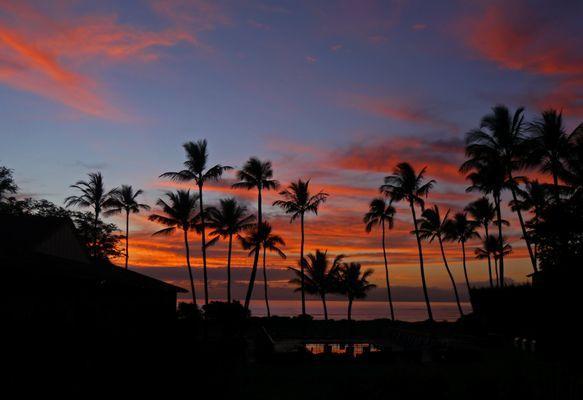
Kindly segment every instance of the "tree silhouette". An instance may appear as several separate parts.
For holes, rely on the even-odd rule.
[[[279,186],[279,182],[273,179],[273,173],[271,161],[262,161],[255,157],[251,157],[245,164],[241,170],[237,171],[237,177],[239,182],[233,184],[233,188],[244,188],[248,190],[257,189],[258,194],[257,221],[258,231],[262,224],[262,194],[263,190],[277,189]],[[256,277],[259,254],[259,248],[257,248],[254,258],[252,270],[244,305],[246,310],[248,310],[252,295]]]
[[[512,251],[512,247],[508,243],[504,242],[500,245],[499,237],[492,235],[488,235],[482,242],[482,246],[474,250],[477,259],[483,259],[489,257],[493,258],[495,263],[495,268],[496,282],[498,286],[502,286],[501,277],[498,272],[498,261],[506,255],[510,254]],[[502,247],[502,253],[499,251]]]
[[[465,243],[469,240],[479,237],[479,235],[476,230],[478,223],[472,220],[469,220],[466,213],[456,213],[452,219],[448,223],[445,230],[447,240],[456,241],[461,244],[462,252],[462,258],[464,275],[468,291],[470,294],[470,285],[467,272]]]
[[[392,229],[394,225],[394,216],[396,212],[395,208],[391,205],[386,203],[385,199],[381,198],[377,198],[372,200],[369,206],[369,210],[365,215],[363,222],[366,224],[365,229],[367,233],[370,233],[375,226],[379,226],[381,229],[381,241],[384,259],[387,294],[391,318],[394,322],[395,316],[391,293],[389,277],[388,262],[386,247],[385,228]]]
[[[153,214],[149,216],[149,220],[156,222],[167,227],[154,233],[153,235],[168,235],[172,234],[178,229],[182,229],[185,248],[185,252],[187,267],[189,275],[193,304],[197,305],[193,275],[190,262],[190,251],[188,239],[188,232],[192,227],[193,219],[196,213],[198,199],[198,195],[190,192],[190,190],[178,190],[175,192],[167,192],[166,195],[167,200],[159,199],[156,204],[162,209],[163,214]]]
[[[255,218],[253,215],[249,215],[246,207],[238,204],[237,200],[233,198],[221,199],[217,208],[207,208],[208,218],[208,224],[211,229],[210,236],[214,237],[207,244],[207,246],[214,244],[219,238],[228,239],[227,270],[227,302],[232,303],[231,288],[232,284],[231,275],[231,268],[232,246],[233,236],[239,237],[241,232],[250,228],[254,225]]]
[[[299,262],[305,264],[299,269],[291,267],[289,269],[295,273],[296,277],[289,282],[299,286],[295,291],[301,291],[302,280],[304,283],[304,290],[308,293],[314,295],[318,295],[321,299],[323,306],[325,320],[328,321],[328,316],[326,298],[327,294],[337,290],[337,272],[345,255],[338,255],[331,262],[326,253],[316,249],[314,254],[309,254]]]
[[[264,297],[266,305],[267,316],[271,317],[268,292],[268,282],[266,268],[266,262],[267,250],[274,252],[283,259],[287,258],[285,254],[280,248],[280,246],[285,246],[285,242],[281,236],[273,234],[271,225],[263,221],[261,226],[258,231],[257,226],[253,226],[246,237],[240,237],[241,244],[244,249],[249,250],[249,255],[257,253],[262,247],[263,251],[263,269],[264,291]]]
[[[122,187],[111,192],[111,208],[105,212],[105,215],[113,215],[125,212],[126,220],[125,251],[125,268],[128,269],[129,249],[129,217],[130,213],[138,213],[142,210],[147,211],[151,208],[146,204],[139,203],[137,199],[144,192],[140,189],[134,191],[133,187],[129,185],[122,185]]]
[[[325,192],[321,191],[314,195],[310,195],[309,186],[310,180],[302,181],[300,178],[297,182],[293,182],[284,190],[279,193],[284,199],[275,201],[273,205],[281,207],[287,214],[291,214],[290,223],[293,223],[299,216],[301,229],[300,260],[302,260],[304,255],[304,245],[305,241],[304,224],[305,213],[313,213],[317,215],[319,206],[324,203],[329,195]],[[302,315],[306,313],[305,306],[305,292],[303,282],[301,288],[301,299]],[[302,269],[304,264],[300,263]]]
[[[16,194],[18,190],[18,186],[15,184],[12,173],[12,170],[7,168],[3,166],[0,166],[0,202],[5,199],[7,193],[12,194]]]
[[[188,142],[183,145],[187,158],[184,164],[185,169],[177,172],[167,172],[159,176],[162,178],[169,178],[175,181],[194,181],[198,189],[198,197],[200,212],[200,224],[201,244],[203,264],[204,294],[206,306],[209,298],[208,291],[207,261],[206,252],[205,210],[203,200],[203,187],[206,182],[211,181],[216,181],[220,179],[224,171],[231,169],[233,167],[217,164],[212,167],[207,169],[208,155],[206,138],[195,142]]]
[[[448,263],[444,249],[443,242],[444,239],[447,235],[447,230],[451,220],[448,220],[449,210],[448,210],[442,219],[438,205],[434,205],[434,207],[423,211],[422,216],[419,222],[419,234],[420,238],[432,242],[437,238],[444,264],[452,285],[459,313],[463,317],[463,313],[456,284]]]
[[[489,237],[489,226],[495,218],[496,210],[495,206],[490,201],[487,197],[482,197],[470,203],[465,207],[465,211],[469,213],[477,223],[483,227],[484,231],[484,237]],[[490,287],[494,286],[490,253],[486,253],[486,257],[488,264],[488,271]]]
[[[82,194],[75,196],[70,196],[65,199],[65,203],[66,207],[76,206],[83,208],[92,208],[94,217],[93,228],[94,226],[94,239],[92,249],[92,256],[96,258],[97,254],[98,230],[99,217],[102,211],[114,206],[112,195],[118,188],[106,191],[101,172],[87,174],[90,178],[86,181],[80,180],[70,187],[78,190]]]
[[[462,170],[466,172],[492,163],[498,164],[497,168],[502,168],[502,175],[506,183],[505,187],[509,189],[515,201],[517,184],[514,173],[524,168],[528,163],[528,142],[524,133],[524,108],[519,108],[513,114],[506,106],[498,105],[492,108],[492,112],[483,117],[479,129],[475,129],[467,133],[466,140],[466,154],[469,158],[462,166]],[[536,259],[532,249],[530,240],[521,211],[516,210],[533,269],[536,273],[537,269]]]
[[[423,210],[424,206],[423,197],[426,197],[436,181],[430,180],[424,183],[425,167],[417,174],[413,168],[409,163],[404,162],[398,164],[395,169],[393,174],[384,178],[385,184],[380,187],[380,191],[389,197],[391,202],[396,201],[407,201],[410,207],[412,215],[415,233],[417,241],[422,284],[429,320],[433,322],[433,315],[427,289],[424,267],[422,246],[419,234],[417,217],[416,216],[415,205],[419,205]]]
[[[348,321],[352,321],[352,306],[355,299],[361,299],[365,298],[370,290],[376,287],[376,285],[369,283],[368,279],[372,274],[374,270],[368,269],[362,272],[361,264],[354,262],[342,264],[337,273],[338,284],[338,291],[342,294],[346,295],[348,299],[348,304],[347,317]]]

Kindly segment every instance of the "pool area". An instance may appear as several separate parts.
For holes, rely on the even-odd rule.
[[[382,348],[378,345],[373,343],[306,343],[304,346],[306,350],[315,355],[324,354],[341,354],[350,355],[354,357],[357,357],[364,354],[381,352]]]

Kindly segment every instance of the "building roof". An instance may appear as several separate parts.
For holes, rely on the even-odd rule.
[[[20,275],[26,274],[41,279],[45,277],[89,281],[93,281],[101,285],[122,286],[136,288],[169,291],[187,293],[185,289],[137,272],[121,268],[108,261],[94,262],[88,257],[85,250],[78,240],[74,232],[74,226],[71,220],[67,218],[49,217],[0,215],[0,267],[5,270],[2,272]]]

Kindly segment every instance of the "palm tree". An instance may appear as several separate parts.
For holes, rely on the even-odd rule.
[[[192,227],[192,222],[196,212],[198,199],[198,195],[187,190],[178,190],[175,192],[166,192],[167,200],[159,199],[156,204],[162,209],[163,214],[153,214],[149,216],[149,220],[162,224],[167,227],[154,233],[153,235],[168,235],[173,233],[178,229],[182,229],[184,242],[187,267],[189,275],[193,304],[197,304],[195,292],[194,280],[190,262],[190,251],[188,237],[188,232]]]
[[[447,228],[450,223],[448,216],[450,211],[448,210],[443,218],[441,217],[439,207],[435,204],[434,207],[423,211],[422,216],[419,222],[419,235],[421,239],[428,240],[430,243],[437,239],[444,264],[452,285],[458,308],[459,314],[463,317],[463,313],[456,284],[448,263],[444,249],[443,242],[444,238],[447,234]]]
[[[15,183],[12,174],[12,170],[7,168],[3,166],[0,166],[0,202],[4,199],[7,193],[14,194],[18,191],[18,187]]]
[[[512,252],[512,247],[508,243],[504,241],[500,247],[500,243],[499,238],[493,235],[488,235],[482,242],[482,246],[474,250],[477,259],[483,259],[489,257],[494,259],[495,266],[496,282],[498,286],[502,286],[500,279],[501,277],[498,272],[498,260]],[[500,252],[500,248],[502,248],[502,253]]]
[[[304,182],[300,179],[296,182],[292,182],[285,190],[280,192],[280,195],[284,197],[284,200],[276,200],[273,205],[281,207],[286,213],[291,215],[290,222],[291,224],[296,218],[300,218],[301,233],[300,256],[301,261],[304,255],[304,245],[305,241],[304,224],[304,218],[306,213],[313,213],[317,215],[320,204],[325,202],[329,195],[325,192],[321,191],[314,195],[310,195],[309,187],[310,179]],[[302,283],[301,295],[302,315],[306,313],[305,306],[305,292],[303,283]],[[302,269],[304,264],[300,263]]]
[[[207,269],[205,219],[205,211],[203,201],[203,187],[206,182],[211,181],[216,181],[220,179],[224,171],[232,169],[232,167],[218,164],[212,167],[207,169],[208,155],[206,138],[195,142],[188,142],[183,145],[187,158],[184,164],[185,169],[177,172],[167,172],[159,176],[162,178],[169,178],[175,181],[194,181],[198,189],[198,197],[200,212],[200,219],[198,228],[200,229],[203,267],[205,306],[208,304],[208,282]]]
[[[285,242],[281,236],[273,234],[271,225],[267,222],[263,222],[259,230],[254,226],[246,237],[241,237],[240,240],[244,249],[249,250],[249,255],[256,253],[261,247],[263,250],[263,268],[264,290],[264,296],[267,312],[267,316],[271,318],[268,296],[268,282],[266,268],[266,256],[267,250],[274,252],[279,255],[283,259],[287,258],[285,254],[280,248],[280,246],[285,246]]]
[[[514,200],[516,200],[516,190],[517,184],[514,173],[524,168],[527,164],[527,156],[528,142],[524,134],[524,108],[519,108],[513,114],[506,106],[498,105],[492,108],[492,112],[483,117],[479,128],[468,132],[466,139],[466,153],[469,158],[462,167],[465,171],[474,169],[481,164],[494,162],[500,164],[507,187],[511,192]],[[521,210],[516,210],[531,262],[534,271],[537,272],[537,263],[531,245],[530,238],[526,229]]]
[[[385,227],[388,226],[389,230],[393,228],[394,224],[394,216],[396,212],[395,208],[391,204],[386,204],[385,199],[381,198],[376,198],[371,201],[369,208],[369,212],[365,214],[363,221],[366,224],[365,229],[367,233],[370,233],[375,226],[380,226],[382,234],[381,235],[381,241],[384,259],[387,293],[391,318],[394,322],[395,317],[389,280],[388,260],[386,248],[385,231]]]
[[[86,181],[78,181],[69,187],[79,190],[81,194],[77,196],[70,196],[65,199],[65,203],[66,207],[76,206],[84,208],[92,208],[94,220],[94,239],[92,247],[93,253],[93,257],[97,256],[98,227],[99,217],[102,211],[114,206],[112,194],[116,192],[117,188],[106,191],[101,172],[87,174],[90,178]]]
[[[142,210],[147,211],[151,208],[146,204],[142,204],[137,201],[137,197],[144,193],[140,188],[135,193],[133,187],[129,185],[122,185],[120,188],[112,192],[111,209],[105,212],[105,215],[111,215],[118,214],[125,211],[126,217],[125,253],[125,268],[128,269],[129,249],[129,217],[130,213],[138,213]]]
[[[361,264],[354,262],[342,264],[338,271],[338,291],[348,297],[348,306],[347,315],[348,321],[352,321],[352,306],[355,299],[361,299],[365,298],[370,290],[376,287],[376,285],[369,283],[368,279],[372,274],[374,270],[368,269],[362,272]]]
[[[248,190],[256,188],[258,193],[258,205],[257,226],[259,231],[262,224],[262,194],[263,190],[277,189],[279,186],[278,180],[273,180],[273,173],[271,161],[262,161],[255,157],[251,157],[245,164],[241,170],[237,171],[237,177],[239,182],[233,184],[233,188],[244,188]],[[252,295],[255,281],[259,256],[259,248],[257,248],[254,258],[253,265],[245,301],[245,309],[248,310]]]
[[[498,157],[485,160],[472,160],[472,162],[465,162],[460,168],[460,172],[465,172],[472,171],[465,177],[473,183],[465,190],[469,192],[477,190],[485,194],[491,194],[494,201],[494,206],[496,213],[496,225],[498,229],[498,237],[503,238],[502,226],[509,224],[502,218],[501,207],[501,194],[506,185],[503,168]],[[499,261],[499,270],[501,278],[500,282],[504,282],[504,254],[503,251]]]
[[[494,220],[496,212],[495,206],[490,201],[487,197],[482,197],[470,203],[465,207],[465,211],[468,212],[477,223],[481,224],[484,230],[484,237],[489,237],[489,225]],[[490,287],[494,287],[490,252],[487,253],[485,258],[487,258],[489,279]]]
[[[423,197],[426,197],[436,181],[430,180],[424,183],[425,167],[417,174],[414,169],[409,163],[404,162],[398,164],[395,169],[394,174],[384,178],[385,184],[380,187],[380,191],[389,197],[391,202],[404,200],[408,202],[411,210],[418,249],[422,286],[428,314],[428,319],[433,322],[433,316],[430,302],[428,294],[424,268],[422,246],[418,228],[418,222],[416,216],[415,205],[420,206],[423,210],[424,206]]]
[[[470,285],[467,273],[465,243],[469,240],[480,237],[475,228],[478,226],[477,221],[469,220],[466,213],[456,213],[451,221],[449,221],[446,227],[446,239],[449,240],[461,243],[462,253],[462,258],[464,275],[469,295],[470,292]]]
[[[255,217],[247,213],[247,209],[244,205],[239,205],[236,199],[231,198],[221,199],[219,203],[219,207],[215,208],[207,209],[208,215],[208,225],[213,230],[209,233],[213,238],[207,245],[211,245],[220,238],[228,239],[227,270],[227,300],[230,304],[232,300],[231,291],[231,266],[232,246],[233,236],[241,237],[239,235],[242,231],[250,228],[254,225]]]
[[[530,136],[528,139],[529,150],[532,163],[540,166],[541,172],[551,174],[555,191],[555,200],[558,201],[560,192],[559,181],[560,177],[564,176],[566,171],[566,163],[569,157],[570,149],[576,136],[578,131],[583,130],[583,124],[580,124],[571,134],[567,134],[565,128],[563,121],[562,113],[552,109],[542,111],[541,117],[528,125],[528,129]]]
[[[309,294],[320,296],[323,306],[325,320],[328,321],[328,316],[326,300],[326,295],[337,289],[337,272],[345,255],[338,255],[330,262],[326,252],[316,250],[315,254],[309,254],[299,262],[305,264],[299,269],[290,267],[289,269],[294,272],[297,277],[291,280],[290,283],[298,285],[298,288],[294,291],[301,291],[302,280],[304,283],[304,290]]]

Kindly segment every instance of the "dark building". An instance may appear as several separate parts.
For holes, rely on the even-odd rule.
[[[67,218],[50,218],[31,216],[0,216],[0,317],[4,321],[11,321],[21,325],[39,324],[48,328],[86,329],[117,332],[150,326],[154,327],[173,321],[176,315],[177,292],[187,292],[181,288],[130,270],[126,270],[108,262],[94,263],[76,237],[73,223]]]

